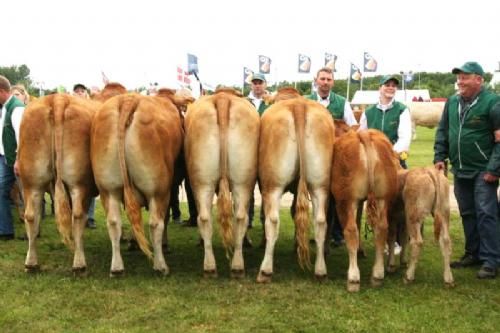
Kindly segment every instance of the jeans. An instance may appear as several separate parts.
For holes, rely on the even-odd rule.
[[[463,224],[465,240],[465,254],[470,255],[483,261],[484,265],[495,268],[500,266],[500,227],[497,192],[498,182],[492,183],[488,183],[483,180],[485,172],[481,172],[475,177],[471,179],[466,179],[455,177],[454,184],[454,190]]]
[[[92,220],[96,221],[95,220],[94,216],[95,210],[96,197],[92,197],[90,201],[90,203],[87,215],[88,215],[88,220]]]
[[[15,181],[15,177],[13,167],[7,165],[4,155],[0,155],[0,235],[14,235],[14,230],[13,219],[11,209],[11,203],[10,192]]]

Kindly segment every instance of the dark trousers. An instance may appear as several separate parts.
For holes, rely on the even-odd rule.
[[[500,228],[497,191],[498,186],[498,182],[492,183],[488,183],[483,180],[484,172],[480,172],[475,178],[467,179],[454,177],[454,191],[459,208],[464,230],[465,242],[465,253],[481,260],[486,265],[490,267],[495,268],[500,266]]]
[[[197,224],[197,218],[198,214],[196,206],[196,204],[194,196],[189,180],[187,174],[184,183],[188,204],[189,214],[189,223],[195,225]]]

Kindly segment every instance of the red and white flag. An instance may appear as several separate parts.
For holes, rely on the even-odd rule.
[[[178,82],[184,85],[188,85],[191,83],[191,79],[189,77],[189,73],[185,71],[180,67],[178,65],[177,70],[177,78]]]

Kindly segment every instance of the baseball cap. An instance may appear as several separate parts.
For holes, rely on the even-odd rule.
[[[398,85],[399,85],[399,80],[396,76],[392,75],[386,75],[382,77],[380,81],[380,85],[385,85],[387,82],[392,80],[393,81]]]
[[[257,80],[259,80],[263,82],[266,82],[266,78],[265,78],[264,74],[258,73],[254,73],[252,77],[252,81]]]
[[[77,90],[75,89],[81,88],[85,90],[87,90],[86,86],[80,83],[78,83],[73,86],[73,91]]]
[[[463,73],[468,74],[475,74],[479,75],[483,77],[484,76],[484,72],[482,67],[478,63],[473,61],[469,61],[464,64],[460,67],[453,68],[452,73],[455,74]]]

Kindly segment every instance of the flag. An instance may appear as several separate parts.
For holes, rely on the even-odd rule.
[[[412,72],[408,72],[403,74],[405,83],[409,83],[413,81],[413,74]]]
[[[180,67],[178,65],[177,70],[177,81],[182,85],[188,85],[191,83],[191,79],[189,77],[189,73],[185,71]]]
[[[271,59],[268,57],[263,55],[259,55],[259,73],[264,74],[269,74],[270,72]]]
[[[198,61],[197,56],[187,53],[188,61],[188,73],[190,74],[194,74],[199,72],[198,65]]]
[[[109,83],[109,79],[108,78],[103,71],[101,71],[103,83],[106,85]]]
[[[359,83],[361,80],[362,75],[360,69],[355,65],[351,63],[350,72],[350,81],[354,83]]]
[[[378,63],[377,62],[368,52],[364,52],[364,72],[376,72],[377,70]]]
[[[301,73],[309,73],[311,68],[311,60],[309,56],[301,54],[299,54],[298,59],[298,72]]]
[[[244,67],[243,70],[243,80],[244,84],[251,84],[251,81],[253,77],[254,72],[250,69],[246,67]]]
[[[324,66],[329,68],[333,71],[336,72],[335,63],[336,65],[337,56],[329,53],[325,53],[325,64]]]

